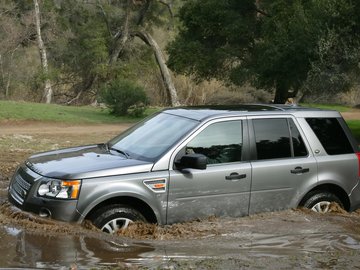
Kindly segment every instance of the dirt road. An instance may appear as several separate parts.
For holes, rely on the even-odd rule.
[[[355,268],[360,265],[360,214],[356,212],[350,214],[341,212],[334,206],[334,212],[327,215],[316,214],[308,211],[292,210],[240,218],[216,218],[162,227],[152,225],[134,224],[124,235],[112,236],[101,233],[89,223],[81,225],[68,224],[41,218],[18,210],[7,203],[6,197],[9,180],[16,166],[32,153],[42,151],[77,145],[104,142],[131,125],[81,125],[73,126],[48,123],[26,122],[0,122],[0,255],[0,267],[22,267],[56,269],[81,269],[90,268],[139,269],[143,268],[164,269],[252,269],[256,268],[279,269],[344,269]]]
[[[343,112],[341,113],[344,118],[344,119],[349,120],[360,120],[360,110],[353,110],[355,111],[347,112]]]

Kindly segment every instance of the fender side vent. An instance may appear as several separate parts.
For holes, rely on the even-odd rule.
[[[158,179],[144,180],[143,183],[151,190],[156,193],[162,193],[166,192],[167,180],[166,178],[161,178],[163,179]]]

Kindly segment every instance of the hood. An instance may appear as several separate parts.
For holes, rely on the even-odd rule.
[[[153,163],[149,162],[132,159],[128,159],[119,154],[110,152],[106,148],[104,144],[93,145],[70,148],[36,154],[30,157],[25,163],[27,167],[39,174],[46,177],[62,179],[82,179],[107,176],[126,174],[147,172],[151,171]]]

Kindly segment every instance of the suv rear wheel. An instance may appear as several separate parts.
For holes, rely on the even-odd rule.
[[[104,232],[111,234],[113,234],[122,229],[127,228],[130,223],[137,221],[146,221],[142,214],[136,210],[128,206],[119,204],[115,204],[113,205],[109,205],[99,209],[94,214],[92,220],[93,224]]]
[[[340,199],[334,194],[330,192],[326,191],[318,191],[309,195],[305,201],[302,205],[303,206],[310,209],[314,211],[314,212],[325,213],[329,212],[330,208],[329,209],[331,201],[332,202],[336,202],[341,208],[345,208],[344,207]]]

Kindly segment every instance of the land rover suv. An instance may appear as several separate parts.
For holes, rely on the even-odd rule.
[[[31,211],[42,216],[70,222],[81,222],[86,219],[90,220],[104,232],[113,233],[134,221],[144,221],[161,224],[168,224],[211,216],[230,216],[235,217],[267,211],[274,211],[297,207],[306,207],[319,212],[327,212],[330,202],[336,202],[348,212],[360,206],[360,177],[358,145],[340,114],[334,111],[283,105],[240,105],[236,106],[190,107],[166,109],[148,118],[106,143],[58,150],[33,155],[16,170],[9,187],[9,201],[25,211]]]

